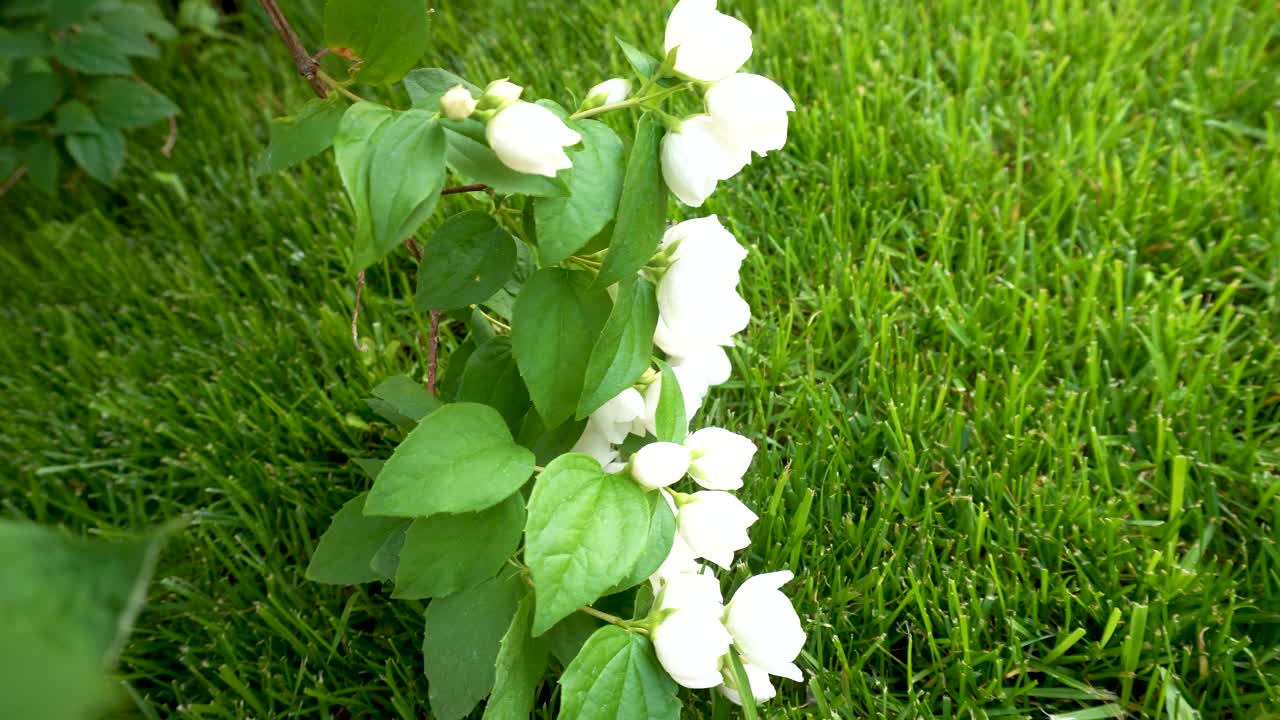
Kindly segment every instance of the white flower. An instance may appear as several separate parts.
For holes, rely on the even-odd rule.
[[[632,83],[628,80],[621,78],[612,78],[596,85],[588,91],[584,107],[595,107],[620,102],[628,97],[631,91]]]
[[[709,490],[733,490],[743,486],[743,476],[749,467],[757,448],[748,438],[721,428],[710,427],[698,430],[687,437],[684,443],[690,454],[691,460],[687,471],[699,485]]]
[[[684,119],[678,129],[667,133],[661,142],[661,161],[664,181],[676,196],[687,205],[698,208],[714,191],[718,181],[727,179],[738,173],[750,159],[750,150],[736,145],[716,127],[710,115],[703,114]]]
[[[731,284],[737,285],[741,264],[747,255],[747,251],[713,214],[680,222],[667,230],[659,242],[660,251],[669,252],[672,263],[686,260],[705,265],[705,271],[721,281],[732,280]]]
[[[732,345],[734,335],[744,329],[750,321],[750,308],[736,291],[741,263],[747,252],[714,216],[683,222],[670,229],[664,237],[663,248],[670,252],[671,263],[658,282],[659,321],[655,330],[655,343],[670,355],[684,358],[706,352],[707,345]],[[706,385],[727,379],[727,359],[714,358],[697,372]]]
[[[599,462],[602,467],[608,467],[619,460],[619,451],[609,440],[599,427],[589,421],[583,433],[569,452],[582,453],[590,456]]]
[[[780,571],[751,577],[738,588],[727,608],[726,624],[745,663],[752,665],[770,674],[785,677],[797,681],[803,681],[803,674],[793,662],[802,650],[806,637],[790,599],[778,589],[794,577],[790,571]]]
[[[752,53],[750,28],[739,20],[716,11],[716,0],[680,0],[670,14],[666,27],[664,48],[667,53],[678,46],[674,70],[679,74],[702,82],[715,82],[735,72],[747,61]]]
[[[685,410],[686,427],[700,408],[708,388],[702,376],[687,369],[672,367],[672,371],[680,388]],[[657,414],[662,385],[662,380],[660,375],[647,386],[643,397],[645,405],[644,425],[646,432],[657,435]]]
[[[772,81],[759,75],[741,73],[730,76],[712,86],[705,94],[706,106],[719,133],[737,147],[746,148],[762,156],[771,151],[781,149],[786,142],[788,126],[788,113],[795,111],[795,105],[785,90]]]
[[[631,457],[629,466],[632,477],[647,490],[653,490],[669,486],[684,477],[690,466],[690,451],[682,445],[669,442],[657,442],[644,446]]]
[[[659,568],[650,578],[651,586],[656,594],[660,590],[662,583],[677,575],[686,574],[695,574],[701,571],[703,566],[698,562],[696,557],[678,533],[674,536],[672,546],[667,557]]]
[[[731,639],[722,622],[723,606],[718,582],[712,575],[694,574],[681,574],[668,579],[658,597],[657,608],[666,615],[652,632],[651,637],[660,662],[669,675],[682,686],[692,688],[711,688],[721,684],[720,665],[722,657],[728,652]]]
[[[776,696],[776,691],[771,682],[769,674],[762,669],[748,663],[743,663],[743,668],[750,684],[751,691],[756,703],[762,703]],[[736,676],[726,662],[723,672],[723,684],[716,688],[721,694],[735,704],[742,704]]]
[[[670,337],[670,330],[664,327],[664,340],[681,350],[682,354],[671,354],[668,361],[673,369],[679,368],[683,373],[699,378],[699,383],[708,386],[721,385],[729,379],[731,372],[731,364],[723,347],[715,344],[709,344],[693,347],[686,347],[675,345]]]
[[[638,390],[632,387],[626,389],[591,414],[588,424],[595,423],[612,444],[621,444],[629,433],[643,435],[643,420],[646,410],[645,401]]]
[[[486,127],[486,139],[502,163],[517,172],[554,177],[558,170],[572,168],[572,163],[562,148],[581,142],[581,136],[562,122],[555,114],[545,107],[522,101],[516,101],[498,111],[489,121]]]
[[[726,569],[730,567],[734,553],[750,544],[747,530],[759,517],[732,494],[721,491],[701,491],[678,498],[677,528],[679,533],[696,557],[704,558]]]
[[[470,116],[476,109],[477,103],[468,90],[459,84],[446,92],[440,100],[440,107],[445,116],[453,120],[461,120]]]

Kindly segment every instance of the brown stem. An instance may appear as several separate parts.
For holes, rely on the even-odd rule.
[[[168,117],[169,127],[169,132],[163,145],[159,151],[166,157],[170,157],[178,138],[178,128],[176,116],[172,115]]]
[[[423,255],[421,247],[413,237],[409,237],[405,241],[406,246],[417,262],[421,262]]]
[[[8,192],[28,171],[25,165],[17,168],[0,186],[0,196],[2,196]]]
[[[360,310],[362,293],[365,283],[365,271],[360,271],[357,275],[357,281],[351,325],[351,333],[354,346],[359,352],[368,349],[360,344],[358,332],[358,321]]]
[[[428,349],[428,363],[427,386],[428,391],[433,397],[436,393],[436,379],[438,363],[439,329],[439,320],[442,313],[438,310],[431,310]]]
[[[275,0],[261,0],[261,4],[268,15],[273,25],[295,61],[299,74],[307,80],[317,97],[326,99],[328,92],[325,83],[317,76],[318,66],[316,61],[303,45],[281,10]]]
[[[473,184],[449,187],[444,188],[441,192],[442,197],[444,195],[482,191],[488,188],[486,184]]]

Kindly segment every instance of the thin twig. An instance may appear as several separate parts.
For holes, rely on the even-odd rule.
[[[472,184],[442,188],[441,195],[447,195],[472,192],[487,190],[488,185],[476,183],[478,184]]]
[[[408,237],[405,241],[406,246],[415,259],[417,261],[421,262],[423,255],[421,247],[413,237]]]
[[[360,344],[358,332],[358,321],[360,310],[362,293],[365,283],[365,271],[360,271],[357,275],[357,281],[351,325],[351,332],[353,344],[358,351],[366,351],[369,346]]]
[[[17,168],[0,186],[0,196],[5,195],[27,172],[27,168],[25,165]]]
[[[306,49],[282,12],[275,0],[261,0],[262,5],[278,33],[295,61],[299,74],[307,80],[315,94],[320,98],[325,98],[329,95],[325,84],[318,76],[319,67],[316,61]]]
[[[442,313],[438,310],[431,310],[428,349],[428,363],[427,386],[428,391],[433,397],[436,393],[436,380],[438,361],[439,320]]]
[[[159,151],[167,158],[170,157],[178,138],[178,127],[175,114],[168,117],[169,127],[169,132],[165,142]]]

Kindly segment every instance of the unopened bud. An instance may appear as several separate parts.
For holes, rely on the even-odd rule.
[[[453,120],[462,120],[470,116],[476,109],[477,103],[468,90],[462,86],[458,85],[446,92],[440,102],[441,110],[446,117]]]
[[[523,88],[505,79],[501,79],[493,82],[488,85],[478,103],[478,109],[485,110],[497,110],[507,106],[518,100],[522,92]]]
[[[628,80],[621,78],[614,78],[600,83],[590,89],[583,104],[583,109],[589,109],[623,101],[629,96],[633,84]]]

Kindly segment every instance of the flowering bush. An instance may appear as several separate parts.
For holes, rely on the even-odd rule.
[[[352,24],[355,2],[332,0],[326,10],[326,41],[340,56],[357,59],[353,77],[375,85],[403,79],[414,107],[399,111],[354,96],[347,84],[311,71],[339,94],[310,103],[298,116],[275,123],[265,169],[287,166],[332,145],[355,218],[353,265],[360,272],[406,242],[419,258],[416,307],[466,323],[470,334],[453,352],[439,389],[431,367],[426,388],[401,376],[380,384],[371,405],[406,432],[389,459],[365,462],[374,485],[342,507],[314,553],[307,576],[322,583],[394,582],[393,598],[428,599],[424,652],[433,715],[448,720],[466,715],[486,696],[485,717],[528,715],[552,657],[561,668],[560,717],[677,717],[677,687],[716,688],[734,702],[772,698],[771,676],[803,679],[794,663],[806,638],[790,601],[779,590],[792,576],[780,571],[751,578],[725,604],[713,566],[729,569],[758,516],[731,492],[742,487],[757,446],[729,429],[695,426],[707,392],[731,375],[726,351],[750,320],[750,308],[736,290],[746,250],[713,214],[667,226],[668,191],[693,208],[753,159],[784,145],[792,102],[783,89],[763,77],[738,72],[751,53],[751,31],[707,0],[680,0],[670,14],[662,61],[621,42],[638,79],[609,79],[592,87],[573,114],[550,100],[534,100],[508,78],[482,88],[438,68],[408,71],[414,57]],[[464,211],[448,218],[419,246],[414,237],[446,193],[482,189],[489,191],[496,212]],[[397,28],[397,42],[425,20],[414,2],[395,2],[376,26]],[[593,117],[628,108],[641,113],[629,141]],[[523,196],[521,221],[510,228],[503,222],[512,196]],[[473,184],[445,189],[449,173]]]

